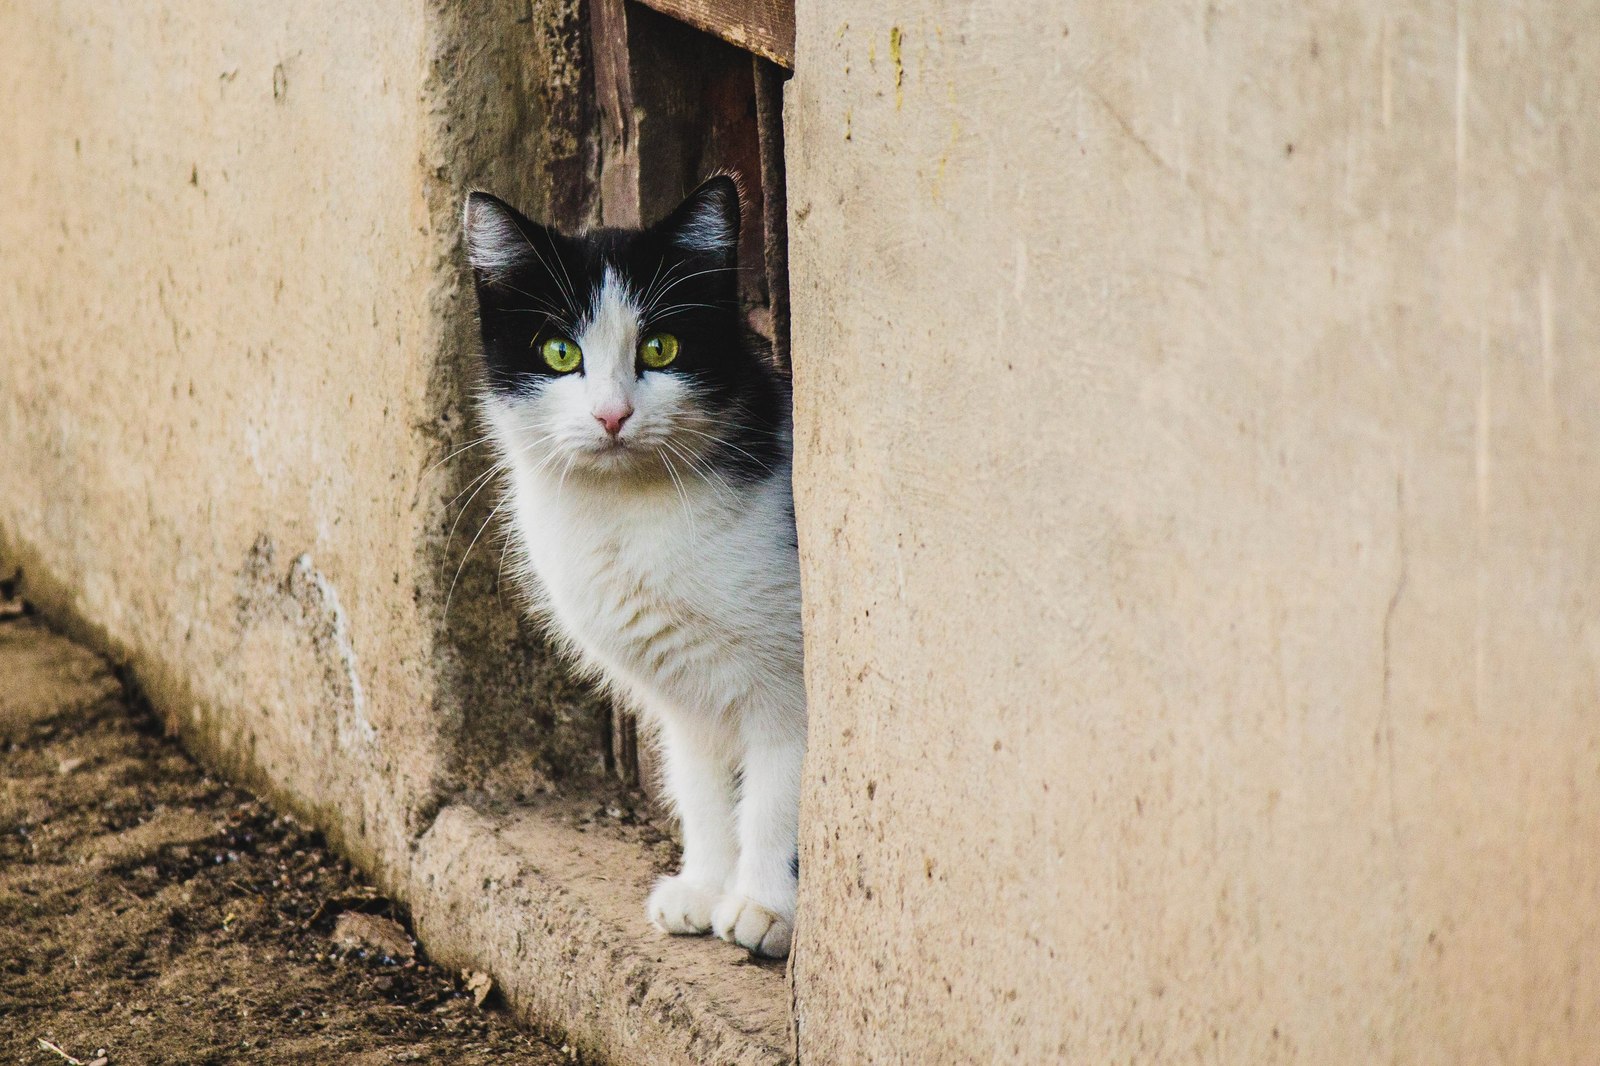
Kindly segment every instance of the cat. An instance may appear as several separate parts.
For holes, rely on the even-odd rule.
[[[787,382],[772,366],[767,342],[747,327],[736,299],[742,198],[735,178],[723,174],[704,182],[664,219],[642,230],[598,229],[573,238],[533,222],[491,194],[472,192],[464,205],[465,242],[477,292],[486,378],[480,409],[507,473],[509,511],[534,614],[581,670],[635,711],[660,746],[664,791],[680,821],[684,846],[680,870],[656,883],[645,906],[650,921],[669,934],[714,934],[761,956],[785,958],[791,945],[796,902],[798,801],[806,731],[798,560],[791,483],[791,406]]]

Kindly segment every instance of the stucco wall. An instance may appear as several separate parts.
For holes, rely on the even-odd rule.
[[[788,99],[797,468],[812,717],[795,981],[804,1062],[1592,1062],[1600,1039],[1600,514],[1595,474],[1600,448],[1600,54],[1593,3],[1327,3],[1158,7],[895,0],[870,12],[846,0],[800,0],[797,74]]]
[[[1132,13],[1095,6],[803,0],[788,118],[799,494],[813,716],[795,989],[807,1060],[1578,1062],[1600,1041],[1600,691],[1599,315],[1600,55],[1593,4],[1311,4]],[[448,535],[481,458],[434,464],[474,438],[464,401],[469,343],[453,220],[462,187],[479,182],[559,219],[582,217],[590,178],[573,4],[499,2],[207,8],[174,0],[128,8],[81,2],[0,5],[0,562],[23,565],[30,594],[99,629],[166,715],[212,758],[309,812],[386,877],[406,877],[409,847],[447,797],[481,789],[507,797],[593,757],[594,712],[550,670],[495,588],[494,553],[480,546],[443,609],[482,496]],[[443,826],[460,853],[417,861],[485,906],[477,931],[507,928],[469,872],[478,843],[459,809]],[[679,1008],[675,985],[656,984],[662,1018]],[[589,986],[548,985],[578,1003]]]
[[[482,449],[440,462],[478,435],[468,409],[474,346],[457,250],[456,212],[464,185],[484,181],[532,208],[574,221],[587,184],[575,5],[563,3],[266,4],[227,9],[174,1],[129,8],[81,1],[0,6],[0,456],[0,561],[23,567],[30,596],[97,629],[168,718],[210,757],[307,812],[388,874],[404,866],[406,845],[451,793],[492,785],[530,789],[560,768],[598,759],[593,718],[519,628],[514,598],[493,588],[499,545],[480,541],[444,617],[444,600],[493,492],[459,510],[486,461]]]

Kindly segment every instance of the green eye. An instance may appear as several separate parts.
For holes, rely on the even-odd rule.
[[[661,369],[672,363],[678,354],[680,345],[676,337],[667,333],[655,333],[647,337],[640,345],[638,351],[640,360],[646,368]]]
[[[577,369],[581,361],[582,353],[577,343],[567,338],[557,336],[546,339],[541,346],[541,354],[546,364],[553,370],[559,373],[567,373]]]

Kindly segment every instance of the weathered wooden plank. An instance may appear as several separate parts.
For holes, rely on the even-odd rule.
[[[625,0],[589,0],[595,89],[600,116],[601,136],[599,178],[602,224],[612,226],[635,226],[640,225],[638,141],[629,49],[628,22]]]
[[[748,53],[676,19],[636,6],[629,11],[631,78],[640,91],[636,103],[640,208],[647,219],[665,214],[706,177],[720,171],[736,172],[741,179],[746,211],[739,250],[741,303],[746,310],[766,308],[768,299],[765,264],[764,195],[761,183],[760,142],[752,60]]]
[[[782,92],[787,73],[758,56],[752,60],[759,141],[759,182],[763,192],[762,222],[767,295],[774,360],[786,374],[789,370],[789,299],[787,245],[787,208],[785,179]]]
[[[678,19],[790,70],[794,66],[795,8],[793,0],[640,0],[647,6]]]

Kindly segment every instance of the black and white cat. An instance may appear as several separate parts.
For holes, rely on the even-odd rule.
[[[760,338],[746,328],[736,300],[741,197],[733,178],[709,179],[667,218],[643,231],[597,230],[574,239],[532,222],[495,197],[475,191],[465,201],[464,228],[479,304],[488,385],[481,406],[508,475],[510,507],[536,614],[583,669],[634,709],[659,738],[665,790],[682,822],[682,870],[658,882],[646,903],[650,920],[670,934],[714,933],[763,956],[787,956],[794,920],[798,794],[806,733],[798,567],[790,476],[790,397]]]

